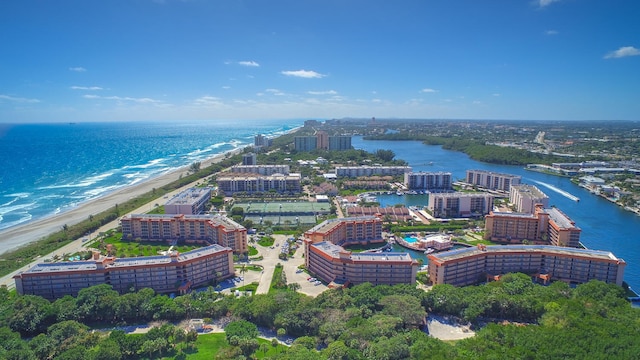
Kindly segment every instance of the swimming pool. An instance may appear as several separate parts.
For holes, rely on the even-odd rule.
[[[408,243],[415,243],[419,240],[417,238],[413,237],[404,237],[404,240]]]

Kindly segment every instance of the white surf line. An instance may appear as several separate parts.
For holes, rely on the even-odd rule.
[[[542,182],[534,180],[533,181],[538,184],[546,187],[574,201],[578,201],[580,200],[578,197],[571,194],[570,193],[556,187],[552,185]]]

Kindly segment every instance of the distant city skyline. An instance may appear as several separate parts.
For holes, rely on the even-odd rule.
[[[105,2],[72,0],[50,1],[25,0],[0,2],[0,33],[5,34],[0,56],[0,123],[88,121],[289,119],[372,118],[528,120],[640,120],[640,34],[635,30],[640,2],[628,0],[612,2],[588,0],[401,1],[287,1],[121,0]]]

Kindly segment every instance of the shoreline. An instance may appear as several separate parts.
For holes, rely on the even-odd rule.
[[[112,208],[115,204],[119,204],[163,186],[179,179],[181,175],[187,171],[190,165],[185,165],[168,172],[145,180],[137,184],[125,186],[103,196],[79,204],[74,208],[36,220],[23,223],[7,229],[0,230],[0,255],[17,249],[24,245],[40,240],[53,233],[62,229],[65,224],[70,226],[86,219],[89,215],[97,214]],[[217,154],[201,162],[201,168],[206,168],[222,160],[228,155],[234,155],[241,152],[249,145],[241,147]]]

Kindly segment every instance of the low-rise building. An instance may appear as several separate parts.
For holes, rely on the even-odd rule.
[[[117,292],[124,293],[149,287],[158,293],[184,293],[192,288],[204,286],[234,276],[233,256],[232,249],[215,244],[183,253],[174,251],[165,255],[129,258],[102,257],[96,252],[90,261],[63,262],[55,263],[40,263],[14,276],[17,293],[23,295],[36,295],[52,300],[68,295],[76,296],[81,289],[102,284],[110,284]]]
[[[184,243],[218,244],[222,246],[231,248],[235,253],[244,253],[248,252],[247,243],[247,229],[223,215],[177,215],[155,214],[131,214],[123,217],[120,221],[123,235],[123,239],[149,241],[157,241],[169,243],[177,242]]]
[[[293,194],[301,192],[301,175],[297,173],[291,173],[287,175],[279,174],[274,174],[266,176],[260,175],[245,174],[225,173],[218,176],[216,180],[218,187],[218,191],[223,193],[227,196],[232,196],[234,193],[241,192],[251,193],[275,191],[279,193],[288,193]]]
[[[207,187],[193,187],[178,194],[166,202],[164,206],[165,214],[177,214],[194,215],[201,214],[206,210],[206,206],[211,198],[211,188]]]
[[[382,284],[415,283],[415,278],[418,266],[418,262],[414,260],[406,253],[385,252],[377,253],[352,253],[341,246],[359,244],[383,243],[382,230],[382,222],[379,218],[371,216],[344,218],[328,220],[305,232],[305,264],[308,270],[315,274],[324,281],[335,286],[368,282],[375,284]]]
[[[626,262],[614,256],[611,252],[541,245],[527,245],[489,246],[479,245],[478,247],[464,248],[428,255],[429,265],[429,276],[432,284],[450,284],[456,286],[466,286],[497,278],[503,274],[514,272],[520,272],[528,274],[544,282],[555,280],[563,281],[573,284],[580,284],[594,279],[618,285],[622,285],[623,278]]]
[[[236,165],[231,167],[230,171],[231,173],[252,174],[257,174],[267,176],[275,174],[279,174],[288,175],[290,172],[290,165]]]
[[[331,286],[338,286],[355,285],[367,282],[375,285],[414,284],[418,266],[417,261],[413,260],[408,253],[387,252],[377,253],[353,253],[329,242],[312,243],[307,239],[305,250],[307,268],[320,279],[326,282]]]
[[[341,177],[358,177],[381,176],[389,175],[393,176],[400,175],[404,175],[404,174],[412,171],[412,168],[407,166],[338,166],[335,170],[336,176]]]

